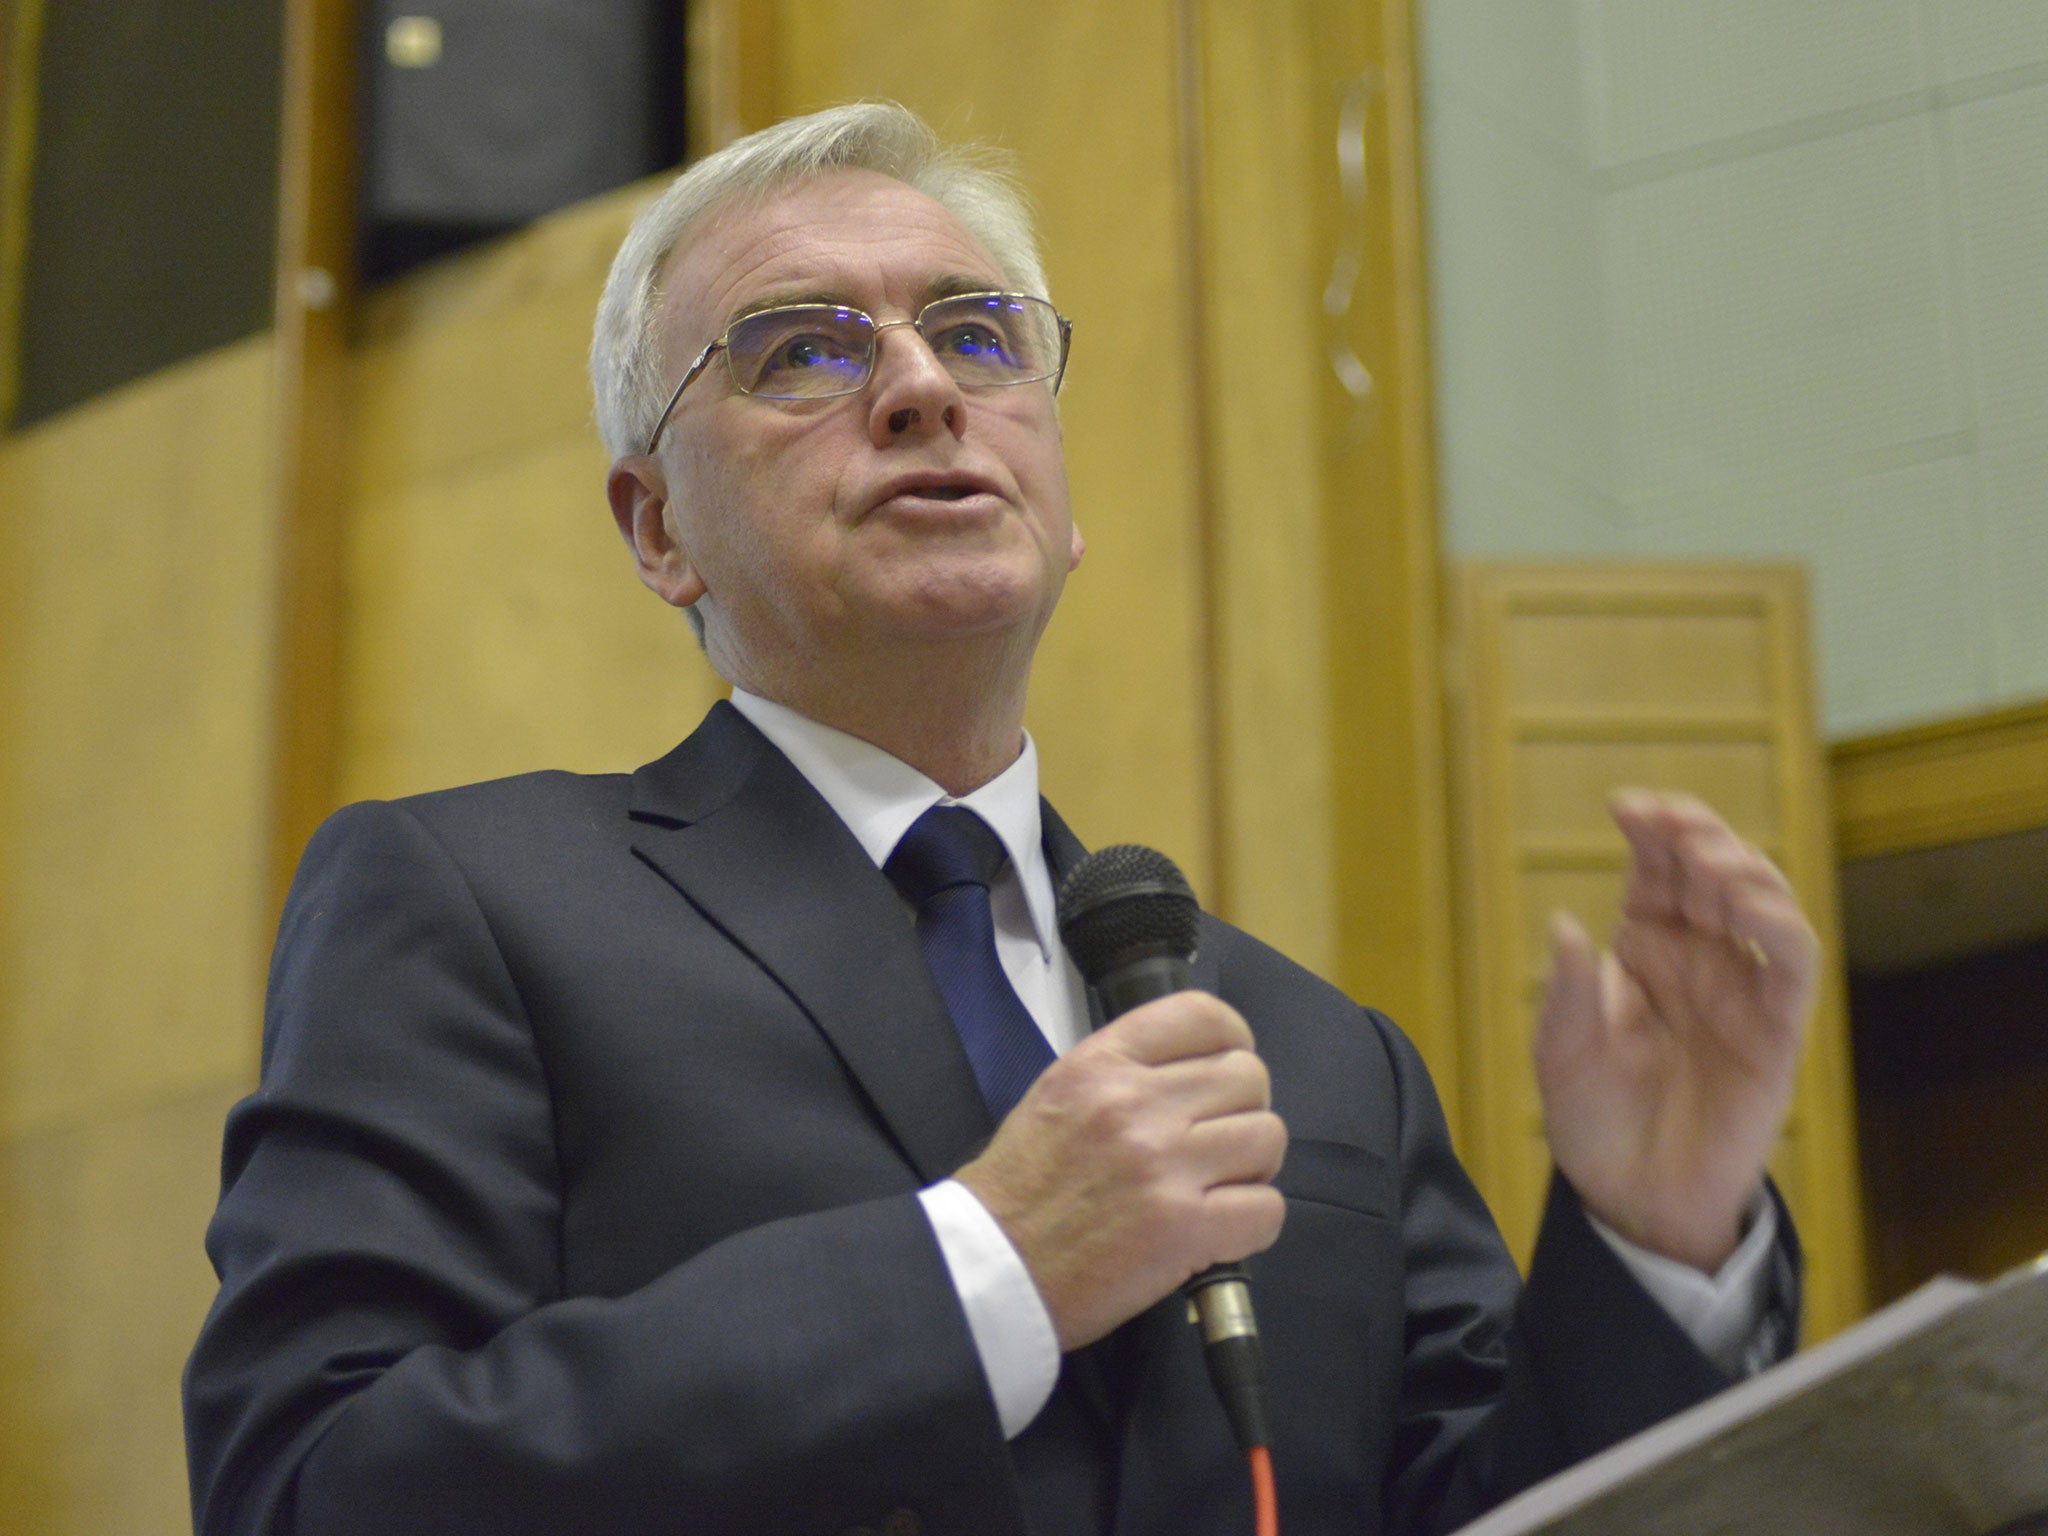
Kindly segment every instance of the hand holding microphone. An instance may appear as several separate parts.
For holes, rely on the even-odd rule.
[[[957,1174],[1004,1227],[1039,1287],[1063,1349],[1085,1346],[1196,1277],[1228,1338],[1245,1339],[1249,1316],[1240,1285],[1210,1285],[1204,1272],[1270,1247],[1284,1218],[1284,1201],[1270,1183],[1285,1153],[1286,1129],[1270,1109],[1269,1080],[1242,1015],[1218,998],[1186,989],[1198,914],[1192,893],[1170,861],[1148,849],[1105,849],[1075,870],[1061,893],[1061,928],[1078,965],[1102,999],[1109,1022],[1045,1071],[981,1156]],[[1226,1351],[1255,1355],[1255,1337]]]
[[[1071,872],[1059,895],[1060,928],[1069,949],[1109,1018],[1191,987],[1191,967],[1199,926],[1199,909],[1191,888],[1173,861],[1147,847],[1125,845],[1099,851]],[[1263,1361],[1246,1273],[1233,1261],[1211,1264],[1187,1283],[1191,1319],[1199,1325],[1211,1380],[1242,1449],[1249,1451],[1268,1445],[1263,1388]]]

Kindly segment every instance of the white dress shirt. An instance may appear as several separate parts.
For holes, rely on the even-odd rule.
[[[1013,987],[1057,1054],[1065,1054],[1090,1028],[1085,986],[1057,935],[1055,895],[1043,847],[1035,744],[1025,734],[1017,761],[991,781],[958,800],[924,774],[872,744],[735,687],[731,701],[790,761],[827,802],[879,868],[918,817],[937,803],[965,805],[982,817],[1003,842],[1011,861],[990,891],[998,957]],[[962,1303],[1005,1436],[1015,1437],[1037,1416],[1057,1384],[1060,1356],[1053,1324],[1021,1258],[991,1214],[965,1186],[948,1179],[921,1192],[920,1198]],[[1775,1208],[1760,1192],[1743,1243],[1718,1274],[1711,1276],[1633,1246],[1595,1220],[1594,1227],[1641,1283],[1715,1362],[1734,1372],[1764,1316],[1768,1258],[1776,1238]]]

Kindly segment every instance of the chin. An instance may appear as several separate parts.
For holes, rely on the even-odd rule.
[[[1035,601],[991,602],[956,602],[920,603],[909,609],[893,611],[887,627],[902,637],[937,642],[994,639],[1009,635],[1034,638],[1043,628],[1051,609]]]
[[[903,630],[934,639],[963,638],[1021,630],[1036,634],[1049,617],[1060,590],[1057,581],[1048,589],[1042,572],[991,571],[983,568],[947,579],[925,581],[886,604]]]

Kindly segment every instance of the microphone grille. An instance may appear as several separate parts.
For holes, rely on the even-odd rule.
[[[1200,908],[1193,890],[1171,858],[1143,845],[1118,845],[1095,851],[1069,872],[1060,889],[1057,903],[1060,932],[1080,972],[1092,984],[1120,963],[1152,953],[1190,957],[1196,949]]]

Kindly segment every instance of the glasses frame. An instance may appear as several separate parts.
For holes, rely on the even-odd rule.
[[[1059,334],[1059,358],[1052,373],[1012,380],[960,386],[964,388],[1005,388],[1051,380],[1053,394],[1058,394],[1068,361],[1071,342],[1072,321],[1038,296],[998,290],[981,290],[940,296],[923,305],[912,319],[881,322],[854,306],[807,303],[786,305],[754,312],[730,323],[725,332],[706,346],[696,357],[671,394],[648,439],[644,453],[651,456],[684,390],[706,369],[715,353],[726,352],[728,371],[736,389],[755,398],[818,400],[844,398],[858,393],[870,384],[878,357],[878,339],[882,330],[907,326],[920,329],[925,315],[937,305],[971,299],[994,298],[1019,298],[1045,304],[1053,313]],[[765,315],[810,308],[833,308],[863,317],[871,328],[868,362],[860,381],[850,388],[812,396],[754,396],[732,371],[729,337],[734,326]]]

